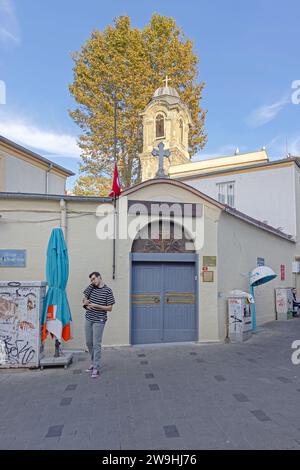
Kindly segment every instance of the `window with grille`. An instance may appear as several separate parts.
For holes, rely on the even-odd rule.
[[[218,183],[217,186],[218,201],[224,204],[226,204],[232,207],[236,206],[235,205],[235,183],[231,181],[232,182],[228,182]]]

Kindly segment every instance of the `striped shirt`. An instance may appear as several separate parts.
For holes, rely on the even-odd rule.
[[[105,285],[101,287],[97,287],[90,284],[83,292],[86,298],[88,298],[92,303],[105,306],[113,305],[115,302],[114,296],[112,290],[104,284]],[[88,308],[85,315],[87,320],[95,322],[100,322],[105,323],[107,320],[107,312],[94,309],[90,309]]]

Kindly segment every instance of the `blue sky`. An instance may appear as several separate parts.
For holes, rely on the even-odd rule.
[[[5,83],[7,100],[0,99],[0,134],[9,138],[76,172],[80,153],[75,141],[80,131],[69,117],[68,111],[74,104],[67,87],[72,80],[72,65],[71,52],[78,50],[94,29],[104,29],[117,16],[127,14],[132,18],[132,25],[143,28],[154,12],[174,17],[177,23],[194,42],[195,50],[200,55],[199,80],[206,82],[202,104],[207,111],[206,127],[209,142],[197,158],[205,158],[232,154],[237,146],[243,152],[256,150],[265,145],[271,159],[285,157],[287,141],[289,153],[300,155],[300,98],[300,58],[299,32],[300,0],[187,0],[183,1],[173,0],[115,0],[111,2],[99,0],[0,0],[0,85]]]

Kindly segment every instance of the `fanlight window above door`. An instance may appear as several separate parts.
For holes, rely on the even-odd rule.
[[[159,221],[146,226],[139,232],[132,245],[132,252],[149,253],[194,253],[195,250],[193,241],[185,231],[183,226],[178,225],[171,221]]]

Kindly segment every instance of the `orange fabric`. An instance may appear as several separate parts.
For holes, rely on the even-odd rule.
[[[71,330],[70,326],[71,326],[69,322],[68,324],[66,324],[63,328],[62,333],[62,337],[64,341],[67,341],[71,339]]]
[[[43,325],[41,338],[42,340],[43,343],[46,339],[48,334],[46,322]]]
[[[62,331],[62,339],[65,341],[67,341],[71,339],[71,324],[69,323],[67,324],[66,324]],[[47,325],[45,322],[42,329],[41,338],[42,342],[43,342],[47,339],[48,333],[47,329]],[[50,334],[52,338],[54,337],[52,333],[50,333]]]
[[[56,307],[56,305],[49,305],[47,311],[47,320],[51,320],[55,319]]]

